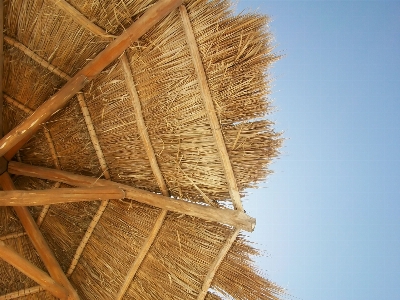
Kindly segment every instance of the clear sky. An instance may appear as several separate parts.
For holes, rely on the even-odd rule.
[[[259,243],[258,247],[266,251],[266,257],[257,260],[258,265],[265,270],[268,278],[286,288],[292,299],[400,300],[400,63],[400,1],[291,1],[239,0],[237,10],[248,9],[272,16],[271,29],[275,36],[276,51],[284,55],[271,71],[275,79],[272,97],[277,110],[271,117],[276,123],[277,131],[284,131],[285,142],[281,157],[270,167],[275,171],[260,188],[243,200],[246,211],[257,219],[257,227],[250,239]]]

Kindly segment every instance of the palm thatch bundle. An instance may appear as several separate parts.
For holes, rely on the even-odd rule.
[[[36,202],[25,211],[31,215],[70,285],[58,280],[49,272],[56,283],[50,288],[36,282],[6,262],[1,249],[11,249],[43,271],[48,267],[29,232],[21,223],[11,204],[0,206],[0,262],[0,299],[56,299],[55,294],[67,291],[67,299],[226,299],[279,299],[283,294],[283,290],[260,274],[251,257],[259,254],[239,231],[254,226],[253,219],[245,214],[240,199],[248,188],[253,188],[270,173],[268,165],[278,153],[282,139],[266,116],[271,110],[268,98],[270,83],[268,69],[279,57],[273,51],[267,16],[253,14],[234,15],[229,0],[189,0],[185,1],[169,0],[87,0],[83,1],[73,0],[4,0],[3,97],[3,132],[5,136],[0,142],[0,151],[6,147],[15,132],[26,133],[20,129],[55,95],[62,92],[83,70],[134,24],[145,18],[148,11],[160,2],[178,3],[164,17],[135,40],[95,76],[86,78],[81,88],[73,92],[66,106],[55,110],[15,154],[4,150],[3,156],[10,161],[3,177],[11,175],[15,189],[35,193],[40,190],[65,196],[73,186],[92,188],[97,185],[121,190],[126,196],[116,200],[78,201],[47,205],[43,202]],[[0,179],[3,190],[0,202],[7,197],[6,179]],[[48,176],[54,169],[65,175]],[[69,178],[72,173],[82,175],[79,180]]]

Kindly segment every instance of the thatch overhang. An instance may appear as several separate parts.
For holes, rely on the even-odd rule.
[[[265,116],[270,112],[268,67],[279,58],[273,52],[267,17],[254,14],[234,15],[227,0],[146,0],[124,1],[4,0],[3,88],[2,123],[4,136],[0,141],[0,172],[0,255],[0,299],[213,299],[230,296],[236,299],[278,299],[283,290],[262,276],[252,261],[257,252],[239,231],[253,231],[255,220],[245,213],[241,200],[247,188],[255,187],[269,174],[268,165],[277,154],[281,139]]]

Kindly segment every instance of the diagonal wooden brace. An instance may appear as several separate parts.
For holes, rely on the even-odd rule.
[[[34,220],[31,215],[27,207],[19,207],[15,206],[14,209],[30,239],[35,248],[50,274],[53,279],[67,289],[68,293],[68,299],[79,299],[78,295],[66,277],[54,255],[48,245]],[[6,172],[0,175],[0,184],[4,191],[16,190],[14,184],[8,172]]]
[[[0,241],[0,257],[5,261],[13,266],[21,272],[35,281],[46,290],[56,297],[62,299],[68,299],[68,291],[64,287],[60,285],[56,282],[48,275],[30,262],[26,259],[18,254],[15,250],[8,246],[2,241]]]
[[[127,48],[161,20],[180,5],[183,0],[160,0],[149,8],[142,16],[117,38],[113,41],[89,63],[72,78],[55,94],[44,103],[30,116],[24,121],[12,130],[0,140],[0,157],[4,156],[9,160],[30,138],[38,129],[41,124],[46,121],[56,112],[65,106],[70,99],[112,62],[120,56]]]

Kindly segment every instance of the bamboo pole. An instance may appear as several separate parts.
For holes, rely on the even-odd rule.
[[[65,106],[70,99],[112,62],[117,58],[135,41],[181,4],[183,0],[160,0],[155,4],[147,9],[145,13],[124,32],[117,38],[113,41],[70,80],[55,94],[44,103],[30,116],[24,121],[13,129],[0,140],[0,156],[4,156],[8,151],[7,158],[12,157],[19,149],[38,129],[41,124],[46,121],[57,111]]]
[[[15,47],[21,51],[26,55],[48,70],[62,78],[68,81],[72,78],[64,72],[60,70],[56,67],[52,65],[44,59],[42,58],[34,52],[21,43],[10,37],[6,35],[4,35],[4,41],[8,44]]]
[[[37,293],[42,291],[45,289],[39,285],[40,286],[36,286],[29,288],[23,289],[0,296],[0,300],[7,300],[19,298],[23,296],[27,296],[28,295]]]
[[[238,210],[222,209],[204,205],[192,203],[182,200],[178,200],[153,193],[126,185],[106,180],[93,178],[88,176],[78,175],[68,172],[25,164],[13,161],[8,163],[8,170],[11,174],[27,176],[40,178],[55,181],[60,181],[73,186],[115,186],[124,190],[126,198],[170,211],[197,217],[205,220],[217,222],[229,225],[251,232],[254,230],[256,220],[243,212]]]
[[[21,207],[15,206],[14,209],[23,226],[31,241],[50,274],[54,279],[68,290],[70,300],[71,299],[79,299],[78,295],[66,277],[61,268],[54,255],[45,240],[38,227],[27,208],[28,207]],[[4,191],[8,191],[15,190],[13,182],[8,172],[6,172],[0,175],[0,184]]]
[[[68,291],[64,287],[60,285],[44,272],[16,252],[12,248],[7,246],[3,241],[0,241],[0,257],[8,263],[13,266],[24,274],[32,279],[42,286],[45,289],[55,296],[61,299],[68,299]]]
[[[225,174],[228,185],[229,192],[235,209],[243,211],[243,207],[241,201],[239,192],[233,170],[227,150],[218,118],[216,114],[213,101],[208,84],[207,78],[193,31],[185,5],[180,5],[180,12],[187,41],[193,62],[197,75],[201,94],[209,120],[210,124],[216,143],[218,151]]]
[[[154,175],[162,193],[164,196],[169,197],[170,195],[163,176],[159,167],[144,120],[140,101],[133,79],[131,70],[127,56],[123,54],[120,59],[123,67],[126,85],[131,96],[136,118],[138,130],[151,166]],[[127,274],[123,283],[116,297],[116,300],[121,300],[125,294],[136,273],[150,249],[162,226],[168,211],[167,209],[162,209],[149,235],[140,250]]]
[[[94,34],[99,36],[106,37],[116,37],[112,35],[108,35],[106,31],[101,28],[93,23],[89,20],[81,13],[67,2],[63,0],[55,0],[55,4],[66,13],[71,16],[74,20],[76,22]]]
[[[30,190],[28,191],[24,190],[0,191],[0,206],[35,206],[51,204],[55,204],[88,201],[99,200],[120,199],[124,198],[125,194],[122,190],[116,187],[93,187],[89,188],[66,188],[43,190]]]
[[[0,237],[0,241],[2,241],[6,240],[20,237],[26,235],[26,232],[22,232],[18,233],[13,233],[3,236]]]
[[[203,284],[200,292],[197,298],[197,300],[202,300],[206,297],[208,290],[210,287],[213,279],[219,267],[226,255],[229,251],[232,245],[236,239],[239,233],[240,229],[236,229],[233,233],[231,237],[227,239],[224,245],[210,267],[210,268],[203,282]]]

